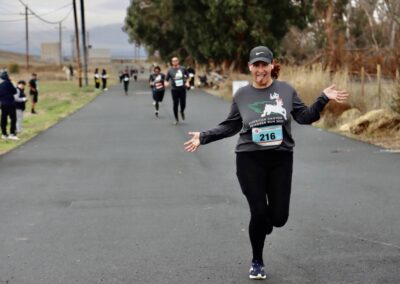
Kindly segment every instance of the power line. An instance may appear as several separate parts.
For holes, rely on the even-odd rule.
[[[20,3],[27,8],[32,15],[44,22],[50,24],[58,24],[61,22],[62,22],[67,19],[70,14],[71,14],[72,10],[72,9],[70,10],[64,18],[58,21],[50,21],[43,18],[32,10],[30,7],[21,0],[19,0]],[[68,6],[66,5],[62,7],[57,9],[54,11],[47,13],[48,14],[49,14],[62,9]],[[69,7],[72,4],[68,4]]]

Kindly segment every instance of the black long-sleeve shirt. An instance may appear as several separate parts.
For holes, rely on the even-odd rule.
[[[329,98],[322,93],[311,106],[307,107],[298,96],[294,88],[285,82],[275,80],[269,87],[262,89],[257,89],[250,85],[240,88],[234,96],[230,112],[227,118],[216,127],[206,131],[201,132],[200,137],[201,144],[205,144],[240,133],[236,148],[236,152],[243,152],[273,149],[288,151],[292,151],[295,144],[291,134],[291,120],[292,116],[299,124],[310,124],[316,121],[320,118],[320,113],[328,102]],[[263,142],[254,139],[262,139],[266,137],[270,138],[270,134],[274,139],[269,140],[267,139]]]

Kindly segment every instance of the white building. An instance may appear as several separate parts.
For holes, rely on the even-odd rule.
[[[60,47],[60,43],[58,42],[54,42],[56,43],[42,43],[41,46],[41,60],[46,62],[51,63],[61,64],[60,59],[61,61]]]

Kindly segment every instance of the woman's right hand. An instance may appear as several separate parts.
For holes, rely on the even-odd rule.
[[[184,143],[185,149],[188,152],[195,152],[200,145],[200,132],[189,132],[188,134],[192,136],[191,139]]]

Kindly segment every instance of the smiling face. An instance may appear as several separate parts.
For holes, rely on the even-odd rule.
[[[271,72],[273,69],[273,65],[262,61],[258,61],[251,64],[249,64],[249,69],[251,73],[253,80],[253,86],[256,88],[265,88],[272,84],[272,81]]]

